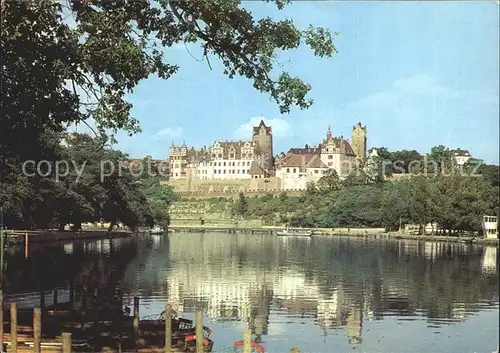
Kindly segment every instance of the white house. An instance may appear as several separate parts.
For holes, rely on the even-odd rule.
[[[312,154],[291,154],[286,157],[281,159],[276,170],[276,177],[281,178],[281,190],[305,190],[308,182],[317,182],[328,170],[328,166],[323,163],[320,156]]]
[[[453,154],[457,165],[459,166],[463,166],[471,157],[470,151],[466,150],[457,149],[453,151]]]
[[[483,216],[482,229],[483,227],[483,234],[485,238],[493,239],[497,239],[498,237],[498,218],[495,216]]]

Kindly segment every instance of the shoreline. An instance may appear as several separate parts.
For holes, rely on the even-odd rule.
[[[313,231],[313,236],[336,236],[378,239],[409,240],[435,242],[442,242],[465,243],[482,245],[499,246],[500,242],[499,239],[491,239],[476,237],[464,236],[460,237],[454,236],[428,235],[415,235],[393,232],[384,232],[379,229],[366,229],[364,235],[359,228],[352,232],[335,232],[330,229],[312,228],[289,228],[292,230],[302,230]],[[170,226],[167,233],[208,233],[253,234],[265,234],[275,236],[276,231],[283,229],[283,227],[264,227],[260,228],[226,227],[177,226],[176,226]]]
[[[70,231],[7,231],[6,236],[7,239],[16,241],[23,244],[28,238],[29,243],[40,243],[64,241],[78,240],[107,239],[124,238],[133,236],[133,233],[124,231],[115,231],[108,234],[106,231],[98,230],[91,230],[87,231],[74,232]]]

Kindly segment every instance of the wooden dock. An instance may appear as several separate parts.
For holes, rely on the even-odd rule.
[[[59,241],[83,240],[102,239],[109,239],[129,237],[133,235],[133,233],[123,231],[107,233],[106,231],[90,231],[72,232],[68,231],[60,232],[28,231],[12,230],[14,231],[7,231],[6,234],[9,237],[16,237],[23,240],[24,242],[28,241],[28,243],[39,243]]]
[[[4,310],[0,310],[0,345],[2,352],[11,353],[61,353],[84,352],[157,353],[171,353],[176,352],[203,353],[212,352],[213,343],[209,338],[211,331],[203,326],[203,314],[202,309],[195,310],[195,323],[194,332],[179,341],[178,328],[173,331],[172,306],[166,303],[163,319],[157,320],[139,321],[139,297],[134,297],[133,317],[129,317],[132,322],[130,326],[121,320],[102,326],[96,327],[90,331],[85,330],[85,313],[76,313],[83,318],[77,322],[71,321],[64,314],[59,326],[62,332],[51,336],[42,327],[42,323],[47,324],[47,318],[53,317],[51,311],[33,308],[32,325],[25,325],[26,315],[21,315],[21,325],[18,319],[18,309],[16,303],[10,303],[8,313],[10,320],[4,321]],[[243,353],[259,352],[265,353],[264,347],[252,340],[252,332],[248,327],[244,332],[244,339],[233,344],[235,351],[240,347]],[[107,342],[114,341],[116,346],[105,343],[96,346],[89,343],[96,338],[96,328],[99,328],[98,338]],[[300,353],[299,348],[292,348],[289,353]],[[0,308],[3,308],[3,297],[0,290]],[[131,334],[123,331],[124,327],[128,327]],[[124,337],[128,344],[122,345]],[[46,320],[41,320],[44,315]],[[26,314],[25,310],[20,314]]]

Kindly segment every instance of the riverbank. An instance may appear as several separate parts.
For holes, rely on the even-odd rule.
[[[472,243],[477,244],[499,246],[499,239],[489,239],[477,237],[459,237],[432,235],[414,235],[396,232],[387,232],[381,228],[341,228],[337,229],[315,228],[288,228],[291,230],[311,231],[315,236],[337,236],[360,237],[364,237],[376,239],[394,239],[439,242]],[[275,235],[277,231],[283,230],[283,227],[279,227],[267,226],[251,228],[245,227],[204,226],[171,226],[168,232],[193,233],[205,233],[209,232],[216,233],[239,233]]]
[[[26,242],[26,238],[31,243],[55,242],[60,241],[82,240],[103,239],[111,239],[128,237],[133,235],[133,233],[128,231],[117,231],[108,233],[104,230],[93,230],[76,232],[68,231],[36,231],[13,230],[7,231],[6,235],[10,242],[14,243],[19,242]]]
[[[404,234],[393,232],[395,233],[386,233],[387,237],[393,239],[415,240],[420,241],[445,242],[472,243],[473,244],[488,245],[498,246],[500,243],[499,239],[484,238],[478,237],[458,237],[450,236],[428,235],[416,235]]]

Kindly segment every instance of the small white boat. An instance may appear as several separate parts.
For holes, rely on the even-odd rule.
[[[163,228],[156,226],[154,228],[150,229],[150,234],[162,234],[164,230],[163,229]]]
[[[312,236],[312,231],[291,230],[289,228],[285,229],[286,230],[276,232],[276,235],[279,236],[304,236],[308,237]]]

